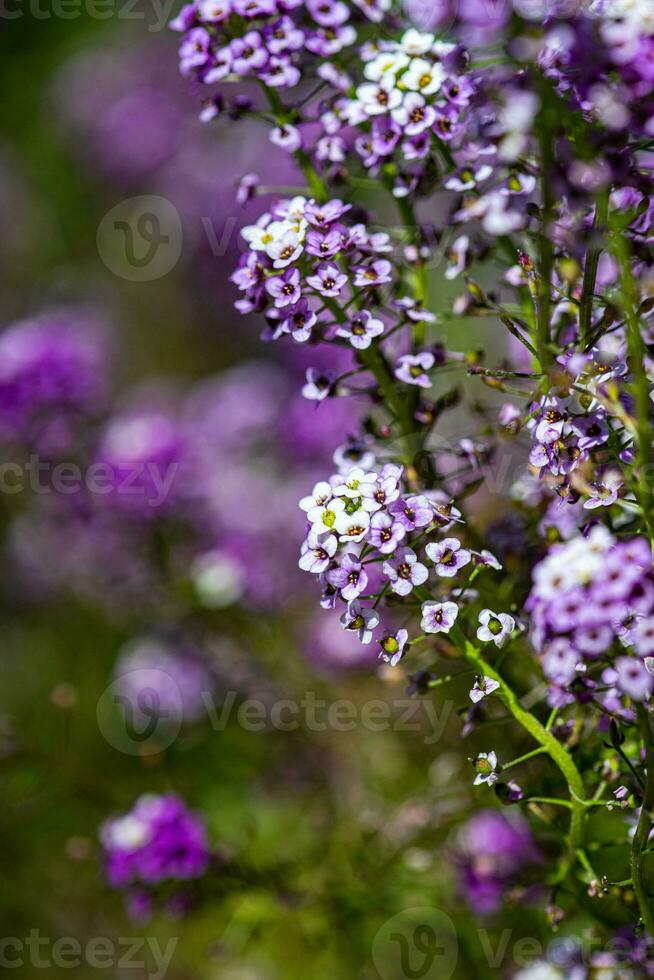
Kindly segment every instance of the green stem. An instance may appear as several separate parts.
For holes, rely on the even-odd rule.
[[[654,543],[654,527],[652,519],[652,493],[650,482],[653,432],[651,421],[652,403],[650,396],[650,384],[645,368],[646,348],[642,333],[639,309],[639,291],[633,275],[630,251],[626,237],[621,230],[615,230],[611,237],[611,247],[620,269],[620,280],[627,330],[627,345],[630,368],[634,378],[636,418],[636,436],[638,455],[637,495],[650,541]]]
[[[609,195],[605,192],[597,202],[592,232],[593,240],[586,256],[581,303],[579,315],[580,345],[586,350],[591,328],[594,295],[597,273],[602,250],[602,243],[597,242],[597,236],[604,231],[608,217]]]
[[[574,851],[583,844],[585,817],[585,790],[582,778],[571,757],[559,741],[528,711],[522,707],[517,697],[504,679],[484,658],[481,653],[459,630],[455,630],[461,640],[466,658],[476,667],[479,674],[490,677],[499,684],[498,695],[507,709],[518,722],[539,744],[560,770],[565,779],[572,798],[571,805],[570,840],[571,847]]]
[[[639,819],[632,843],[631,862],[631,870],[634,889],[639,905],[642,920],[651,937],[654,937],[654,911],[650,902],[643,862],[644,855],[652,828],[652,811],[654,807],[654,742],[649,717],[645,709],[639,704],[638,709],[639,722],[646,754],[646,785]]]

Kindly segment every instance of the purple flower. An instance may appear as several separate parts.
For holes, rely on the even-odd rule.
[[[348,277],[338,269],[338,267],[332,264],[327,263],[319,266],[315,274],[307,277],[306,284],[324,296],[333,298],[338,296],[348,280]]]
[[[305,246],[307,253],[323,259],[329,259],[336,255],[342,248],[342,236],[340,232],[336,227],[331,229],[313,229],[307,233],[305,242]]]
[[[391,263],[387,260],[378,259],[365,266],[358,267],[354,269],[354,285],[358,287],[369,287],[381,285],[392,281],[392,277],[391,273],[392,269]]]
[[[138,799],[130,812],[122,816],[109,819],[101,827],[100,836],[104,851],[104,867],[110,885],[115,888],[123,888],[136,882],[149,885],[168,880],[184,881],[202,876],[208,869],[210,854],[207,832],[203,820],[188,809],[179,797],[172,795],[159,796],[143,795]]]
[[[273,299],[276,308],[282,308],[298,304],[301,298],[301,283],[299,270],[293,266],[285,269],[281,276],[274,276],[267,279],[265,283],[266,290]]]
[[[525,865],[540,860],[529,827],[523,818],[515,814],[506,815],[496,810],[482,810],[467,821],[457,835],[454,848],[454,860],[459,874],[459,885],[466,900],[477,915],[491,914],[500,908],[505,894],[515,882]]]
[[[409,497],[397,499],[390,504],[388,509],[390,514],[397,518],[407,531],[412,531],[418,528],[427,526],[432,522],[434,514],[433,509],[428,499],[424,496],[417,495]]]
[[[310,224],[319,227],[323,227],[332,224],[337,221],[346,213],[351,209],[352,205],[343,203],[340,199],[334,199],[324,204],[319,204],[312,200],[307,203],[304,210],[304,217]]]
[[[200,69],[210,62],[210,48],[211,38],[208,32],[202,27],[196,27],[191,29],[181,43],[179,51],[180,61],[179,65],[181,74],[185,76],[189,75],[196,69]]]
[[[343,558],[339,567],[334,568],[327,573],[327,581],[341,592],[342,597],[348,602],[358,598],[361,594],[365,592],[368,584],[368,576],[357,555],[347,553]]]
[[[282,325],[284,331],[290,333],[294,340],[300,344],[310,339],[313,327],[316,323],[317,319],[316,315],[310,308],[306,301],[302,300],[295,306],[291,310],[287,311],[287,316]]]
[[[268,55],[261,35],[255,31],[250,31],[242,37],[232,40],[229,47],[232,60],[232,69],[234,73],[245,76],[258,69],[262,68],[268,60]]]
[[[391,560],[384,562],[383,571],[390,581],[392,591],[399,595],[404,596],[410,594],[415,586],[419,586],[427,580],[428,574],[427,568],[417,560],[416,552],[409,548],[400,548]]]
[[[440,602],[430,601],[422,604],[422,612],[421,627],[424,633],[448,633],[454,624],[458,615],[458,607],[456,603],[449,601],[442,603]]]
[[[436,573],[443,577],[454,577],[460,568],[468,564],[472,557],[471,552],[461,547],[461,542],[454,538],[447,538],[440,542],[427,544],[425,551],[428,557],[434,563]]]
[[[400,357],[395,367],[395,377],[408,384],[415,385],[425,388],[431,387],[432,383],[427,372],[428,372],[435,366],[435,356],[430,352],[422,352],[416,355],[404,355]]]
[[[301,78],[301,74],[298,68],[286,57],[282,57],[272,56],[260,74],[261,79],[268,87],[293,87],[297,85]]]
[[[378,510],[371,518],[367,539],[382,555],[394,553],[399,543],[406,537],[406,529],[404,525],[387,513]]]

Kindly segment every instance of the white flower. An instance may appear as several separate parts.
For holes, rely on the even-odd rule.
[[[317,507],[321,508],[332,498],[332,486],[326,481],[320,481],[315,484],[311,494],[301,499],[299,503],[300,508],[308,513],[312,508]]]
[[[378,83],[369,83],[360,85],[356,93],[364,112],[369,116],[381,115],[389,112],[402,102],[402,93],[394,87],[394,78],[383,77]]]
[[[372,639],[374,629],[379,625],[379,617],[375,610],[371,608],[362,607],[358,599],[348,603],[347,612],[342,615],[340,620],[345,630],[357,632],[360,642],[364,644],[369,644]]]
[[[483,678],[476,678],[474,685],[469,694],[470,698],[473,703],[477,703],[487,696],[491,694],[500,687],[500,683],[485,675]]]
[[[354,513],[348,514],[345,510],[337,516],[335,528],[339,535],[342,541],[349,540],[356,542],[361,541],[367,532],[370,525],[370,516],[368,512],[362,509],[358,509]]]
[[[310,509],[307,514],[308,519],[315,529],[321,531],[334,529],[338,519],[345,510],[345,501],[339,497],[331,500],[323,506],[318,505]]]
[[[439,91],[446,77],[446,72],[440,64],[434,64],[422,58],[413,58],[402,78],[402,82],[405,87],[411,90],[420,92],[424,95],[433,94]]]
[[[132,852],[140,849],[147,843],[151,835],[150,827],[146,822],[128,813],[128,815],[108,822],[101,832],[101,840],[106,847],[128,852]]]
[[[510,638],[515,628],[515,620],[509,615],[505,613],[495,613],[488,609],[483,609],[479,615],[479,621],[480,625],[476,634],[478,639],[483,642],[493,642],[499,648],[503,647]]]
[[[426,32],[420,32],[413,27],[405,32],[400,42],[401,48],[408,55],[412,57],[418,57],[427,54],[432,48],[434,44],[435,38],[434,34]]]
[[[346,481],[334,487],[334,495],[354,499],[362,497],[372,498],[377,488],[377,481],[378,477],[377,473],[364,471],[361,467],[355,467],[347,473]]]
[[[371,81],[378,82],[386,76],[394,77],[409,64],[409,58],[401,52],[385,52],[380,54],[372,61],[365,65],[364,76]]]
[[[282,269],[294,262],[303,251],[303,236],[296,228],[285,223],[280,222],[273,224],[285,225],[282,233],[273,237],[265,246],[265,250],[268,256],[273,259],[273,264],[276,269]],[[268,233],[273,225],[267,229]]]
[[[481,753],[472,761],[477,774],[474,781],[473,785],[480,785],[484,783],[491,786],[497,781],[498,775],[496,752],[492,751],[488,753]]]

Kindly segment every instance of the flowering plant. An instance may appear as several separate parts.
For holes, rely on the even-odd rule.
[[[469,732],[484,723],[489,748],[473,759],[474,781],[544,817],[561,836],[558,857],[546,879],[552,908],[564,896],[613,896],[623,918],[654,936],[648,849],[654,804],[654,634],[652,418],[654,86],[654,16],[646,0],[594,0],[577,4],[516,0],[497,17],[436,4],[425,10],[384,0],[200,0],[186,6],[171,26],[182,33],[180,70],[208,88],[202,118],[249,118],[267,123],[271,141],[291,153],[304,181],[241,230],[245,248],[232,280],[240,293],[237,310],[264,318],[263,340],[348,351],[348,368],[309,367],[302,391],[321,426],[320,404],[344,396],[367,401],[369,411],[334,450],[334,466],[299,503],[307,518],[299,566],[316,579],[322,607],[339,610],[341,624],[365,645],[376,643],[383,662],[412,668],[411,690],[422,695],[468,671],[474,675],[464,724]],[[625,867],[619,879],[604,869],[600,844],[593,838],[593,814],[613,810]],[[493,726],[508,720],[523,732],[529,748],[518,760],[501,760],[492,745]],[[445,439],[445,412],[463,402],[468,406],[464,437]],[[456,343],[473,318],[483,325],[486,351]],[[238,188],[242,205],[266,189],[249,173]],[[521,785],[504,775],[539,755]],[[467,375],[504,400],[494,405],[463,379]],[[463,286],[445,301],[437,295],[443,281]],[[507,461],[522,468],[505,495]],[[389,206],[398,210],[400,228],[390,225]],[[490,507],[501,512],[494,524],[484,518]],[[244,83],[231,97],[228,83]]]

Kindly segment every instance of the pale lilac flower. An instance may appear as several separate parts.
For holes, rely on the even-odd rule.
[[[283,308],[289,306],[295,306],[301,300],[301,293],[300,274],[298,268],[286,268],[281,276],[274,276],[267,279],[265,283],[266,290],[273,299],[276,308]]]
[[[363,607],[357,599],[348,604],[347,610],[341,617],[341,623],[345,629],[356,632],[361,643],[365,644],[369,644],[372,640],[374,629],[378,626],[380,621],[375,609]]]
[[[338,269],[338,267],[332,264],[327,263],[320,266],[315,274],[307,277],[306,281],[308,286],[315,290],[324,296],[333,298],[338,296],[348,281],[348,277]]]
[[[367,540],[383,555],[394,553],[399,543],[406,537],[406,529],[404,525],[387,513],[379,511],[372,516]]]
[[[510,638],[515,628],[515,620],[509,615],[505,613],[500,613],[496,614],[489,609],[485,609],[480,612],[478,620],[480,624],[476,634],[478,639],[483,642],[493,642],[499,648],[503,647]]]
[[[633,642],[634,648],[640,656],[647,657],[654,655],[654,616],[649,616],[642,619],[638,620],[633,631]]]
[[[296,127],[289,124],[284,125],[273,128],[270,132],[269,138],[271,143],[290,153],[293,153],[302,147],[302,139],[299,131]]]
[[[384,562],[382,569],[390,581],[392,591],[399,595],[404,596],[410,594],[415,586],[419,586],[427,580],[428,574],[427,568],[417,560],[417,554],[410,548],[400,548],[391,560]]]
[[[392,281],[392,267],[390,261],[383,259],[377,259],[366,265],[354,268],[354,285],[358,287],[369,287],[382,285]]]
[[[299,565],[302,570],[315,574],[320,574],[327,571],[337,550],[338,544],[336,536],[327,532],[321,533],[312,530],[303,545]]]
[[[415,355],[404,355],[400,357],[395,367],[394,373],[396,378],[408,384],[415,385],[425,388],[431,387],[432,383],[429,377],[428,373],[435,365],[435,356],[430,352],[425,351]]]
[[[424,633],[448,633],[454,624],[458,615],[458,607],[455,602],[447,601],[443,603],[440,602],[430,601],[422,604],[422,614],[421,627]]]
[[[470,698],[473,703],[477,703],[500,688],[500,684],[492,678],[487,676],[476,677],[473,687],[469,693]]]
[[[373,339],[384,333],[384,325],[382,321],[373,317],[368,311],[362,311],[354,316],[336,331],[336,335],[348,339],[355,349],[363,350],[369,347]]]
[[[389,505],[388,512],[394,517],[409,531],[428,526],[432,521],[434,512],[430,502],[425,496],[417,495],[404,498],[398,498]]]
[[[331,391],[335,376],[334,372],[329,371],[325,372],[315,368],[308,368],[306,372],[306,382],[302,389],[303,396],[309,400],[321,401],[328,397]]]
[[[403,657],[408,638],[408,631],[405,629],[401,629],[394,632],[386,633],[380,641],[381,649],[379,656],[382,660],[388,663],[393,667],[397,665]]]
[[[348,602],[358,598],[361,594],[365,592],[368,584],[368,576],[357,555],[347,553],[343,558],[340,566],[332,569],[327,574],[327,581],[341,592],[342,597]]]
[[[616,658],[614,666],[617,674],[616,683],[621,691],[636,701],[643,701],[649,697],[654,688],[654,679],[647,670],[643,662],[632,657],[622,656]]]
[[[428,558],[434,563],[436,573],[442,577],[452,577],[456,575],[459,569],[468,564],[472,558],[471,552],[461,547],[461,542],[454,538],[447,538],[440,542],[428,544],[425,549]]]
[[[591,485],[588,496],[583,505],[585,509],[592,509],[611,506],[618,498],[619,492],[622,488],[623,482],[621,475],[618,471],[609,471],[604,474],[602,478]]]

